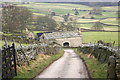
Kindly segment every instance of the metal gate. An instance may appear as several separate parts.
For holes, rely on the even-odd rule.
[[[16,62],[16,55],[15,48],[15,44],[13,43],[11,47],[5,48],[2,50],[2,80],[5,79],[3,80],[7,79],[11,79],[16,76],[17,76]]]

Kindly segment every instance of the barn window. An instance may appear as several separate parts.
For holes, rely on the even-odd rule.
[[[63,43],[64,48],[65,47],[69,47],[69,43],[68,42],[64,42],[66,43]]]

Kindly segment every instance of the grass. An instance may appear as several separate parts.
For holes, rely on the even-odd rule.
[[[108,10],[113,11],[118,11],[118,6],[106,6],[101,8],[104,10]]]
[[[93,19],[78,19],[77,22],[80,23],[86,23],[97,22],[99,20]]]
[[[104,30],[113,31],[118,31],[118,26],[107,26],[103,25]],[[91,27],[93,27],[95,23],[90,23],[88,24],[79,24],[79,27],[82,28],[87,29],[91,29]]]
[[[56,14],[62,16],[68,13],[72,14],[73,16],[74,14],[76,12],[71,10],[73,9],[77,8],[75,9],[86,10],[92,10],[93,8],[88,6],[76,4],[72,4],[58,3],[31,3],[29,4],[18,4],[18,6],[23,6],[29,8],[33,13],[35,15],[46,16],[44,15],[50,14],[48,10],[48,9],[52,9],[50,10],[56,12]],[[100,18],[115,17],[119,16],[117,14],[117,7],[118,6],[106,6],[101,8],[104,10],[109,10],[114,11],[112,10],[116,11],[116,12],[102,12],[103,15],[90,15],[89,12],[90,11],[79,11],[79,15],[76,16],[80,17],[85,16],[87,18],[91,18],[91,16],[92,16],[97,19],[79,19],[76,21],[79,23],[86,23],[95,22],[99,21]],[[106,24],[110,24],[115,25],[119,23],[113,18],[110,18],[100,21]],[[116,31],[117,29],[117,27],[109,27],[105,26],[105,30],[109,30],[112,31],[112,30]],[[62,17],[55,17],[57,16],[53,17],[53,19],[59,23],[59,22],[63,21]],[[83,26],[85,25],[81,26],[83,28],[89,29],[91,28],[91,24],[86,24],[88,25]],[[87,26],[89,27],[86,27]]]
[[[108,18],[101,21],[101,22],[105,24],[118,25],[118,20],[115,18]]]
[[[29,4],[18,4],[18,6],[23,6],[28,8],[32,11],[34,12],[38,11],[42,14],[44,14],[48,13],[48,9],[50,8],[51,10],[56,12],[58,14],[62,14],[73,13],[75,12],[71,10],[74,9],[76,9],[74,8],[85,10],[91,10],[92,8],[84,5],[74,4],[66,4],[52,3],[33,3]],[[81,12],[80,13],[81,15]]]
[[[118,31],[118,26],[103,26],[104,28],[104,30],[113,31]]]
[[[94,78],[107,78],[107,71],[108,67],[106,63],[100,64],[102,63],[98,62],[95,58],[88,58],[88,55],[87,54],[83,54],[78,52],[77,49],[74,49],[77,54],[82,58],[83,58],[87,66],[91,77]]]
[[[5,46],[5,41],[0,40],[0,49],[4,44]],[[16,42],[15,41],[15,46],[18,47],[20,46],[20,44]],[[13,42],[9,41],[8,40],[8,45],[12,45]],[[26,46],[30,44],[21,44],[22,46]]]
[[[45,14],[37,13],[33,13],[34,15],[45,16]]]
[[[118,32],[82,32],[83,38],[83,43],[86,43],[95,42],[99,40],[103,40],[105,42],[113,43],[115,40],[115,46],[118,46]]]
[[[23,6],[29,8],[34,14],[37,10],[37,12],[41,12],[39,13],[41,14],[48,14],[48,9],[52,9],[51,10],[56,12],[57,14],[61,15],[69,13],[73,14],[74,13],[76,12],[71,10],[73,9],[77,8],[75,9],[86,10],[91,10],[94,8],[84,5],[75,4],[71,4],[57,3],[31,3],[29,4],[18,4],[18,6]],[[99,18],[112,17],[117,17],[117,14],[116,14],[118,9],[117,6],[106,6],[101,8],[104,10],[109,10],[114,11],[112,10],[117,11],[115,12],[103,12],[103,15],[102,16],[96,15],[98,16],[94,15],[95,18]],[[79,11],[80,15],[79,13],[79,16],[85,15],[87,12],[87,14],[90,12],[83,11]],[[36,15],[40,15],[38,14],[36,14]]]
[[[57,22],[63,22],[64,20],[64,18],[57,16],[53,16],[52,19],[53,19]]]
[[[38,34],[36,33],[41,33],[46,32],[48,31],[33,31],[33,34],[36,35]]]
[[[100,19],[101,18],[114,17],[118,17],[118,16],[117,12],[102,12],[102,15],[93,15],[94,17]]]
[[[36,56],[36,60],[31,61],[29,66],[27,65],[20,67],[18,67],[18,75],[12,80],[16,80],[18,78],[30,78],[28,79],[32,78],[36,77],[35,76],[41,72],[47,67],[49,66],[47,65],[49,65],[56,60],[62,56],[64,52],[63,50],[59,51],[57,54],[53,55],[49,55],[39,54],[40,55]]]

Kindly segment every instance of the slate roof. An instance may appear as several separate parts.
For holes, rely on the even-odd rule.
[[[74,31],[70,32],[72,31],[68,32],[60,32],[48,33],[44,33],[43,36],[44,34],[44,39],[55,39],[64,38],[77,37],[82,37],[82,35],[76,31],[77,32],[72,32]]]

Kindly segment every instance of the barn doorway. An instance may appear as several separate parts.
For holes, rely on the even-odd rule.
[[[69,47],[69,43],[68,42],[64,42],[66,43],[63,43],[64,48],[65,47]]]

